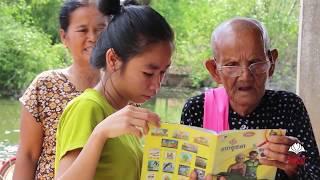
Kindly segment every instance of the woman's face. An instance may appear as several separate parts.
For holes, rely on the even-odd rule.
[[[90,5],[90,6],[81,7],[77,9],[72,12],[69,18],[69,24],[67,32],[60,30],[60,35],[62,40],[64,44],[69,50],[74,61],[74,63],[89,65],[89,60],[91,53],[96,41],[98,36],[103,29],[106,25],[106,19],[98,10],[95,6]]]
[[[113,81],[118,90],[124,98],[125,97],[128,101],[132,101],[136,103],[142,103],[156,95],[160,87],[165,74],[171,63],[171,58],[173,50],[173,46],[171,42],[164,41],[154,44],[152,44],[144,50],[144,52],[130,59],[128,63],[118,71],[113,74]]]

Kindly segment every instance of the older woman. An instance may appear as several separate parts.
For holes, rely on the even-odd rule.
[[[68,68],[45,71],[39,74],[27,89],[25,93],[20,99],[22,105],[20,135],[20,141],[14,175],[12,179],[54,179],[54,165],[55,149],[56,143],[55,138],[58,121],[67,103],[79,95],[86,89],[95,85],[99,81],[100,75],[100,71],[90,66],[89,61],[90,56],[98,36],[107,24],[107,18],[98,9],[95,3],[88,0],[66,0],[61,8],[59,19],[60,21],[60,35],[62,43],[66,46],[70,53],[72,58],[72,63]]]
[[[276,49],[270,49],[268,36],[266,30],[262,24],[256,20],[247,18],[234,18],[223,23],[213,32],[212,39],[212,46],[214,58],[205,62],[207,69],[216,82],[223,85],[221,97],[218,93],[216,98],[207,98],[208,92],[203,93],[189,99],[184,106],[181,118],[181,124],[203,127],[210,121],[218,121],[218,118],[224,117],[224,123],[220,123],[223,128],[219,130],[232,129],[257,129],[278,128],[287,130],[286,136],[273,136],[269,137],[264,152],[268,159],[260,159],[260,163],[275,166],[278,168],[276,179],[287,179],[291,178],[308,179],[320,179],[320,161],[319,154],[308,114],[302,100],[296,95],[292,93],[283,91],[266,90],[266,83],[268,79],[273,74],[278,54]],[[305,155],[306,157],[304,166],[288,162],[288,148],[298,141],[306,150]],[[206,114],[209,110],[225,105],[226,112],[214,117]],[[217,102],[225,93],[226,97],[226,103],[222,100]]]

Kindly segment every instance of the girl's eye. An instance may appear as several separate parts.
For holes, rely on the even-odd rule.
[[[151,73],[143,72],[144,75],[149,77],[153,76],[153,73]]]

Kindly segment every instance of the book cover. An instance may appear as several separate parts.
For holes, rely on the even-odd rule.
[[[286,130],[273,129],[239,130],[230,130],[222,132],[218,134],[213,131],[195,127],[175,124],[162,123],[160,128],[151,128],[145,139],[141,179],[154,180],[188,180],[190,173],[194,170],[198,175],[198,179],[202,180],[208,174],[214,175],[214,179],[274,179],[276,171],[274,167],[259,164],[258,158],[264,156],[262,146],[266,141],[267,136],[274,135],[284,135]]]

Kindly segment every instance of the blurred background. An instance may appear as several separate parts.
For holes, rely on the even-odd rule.
[[[161,13],[171,24],[176,34],[176,50],[172,66],[167,74],[161,91],[155,98],[148,102],[144,106],[158,113],[164,122],[179,122],[181,111],[186,98],[199,93],[208,87],[215,86],[203,65],[203,61],[211,57],[210,40],[212,30],[219,24],[225,20],[237,16],[242,16],[255,18],[263,22],[269,31],[272,48],[279,49],[279,60],[276,72],[269,85],[271,89],[282,89],[295,92],[296,86],[297,62],[297,53],[300,1],[296,0],[248,0],[242,1],[232,0],[141,0],[142,3],[149,4]],[[0,5],[0,125],[0,162],[14,156],[17,148],[19,131],[19,118],[20,106],[18,99],[37,74],[45,70],[64,67],[70,63],[70,58],[60,41],[58,33],[58,15],[60,6],[63,0],[1,0]]]

